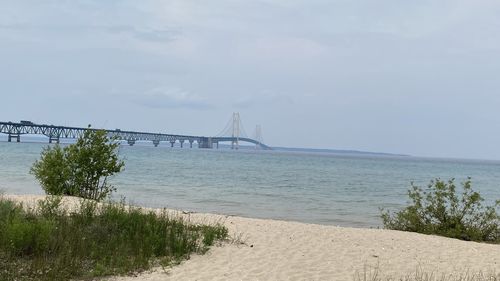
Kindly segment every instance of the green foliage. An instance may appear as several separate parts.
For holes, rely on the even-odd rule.
[[[94,201],[82,200],[78,210],[68,213],[60,205],[60,198],[54,197],[41,202],[36,209],[27,209],[10,201],[0,199],[0,280],[58,280],[91,279],[99,276],[116,275],[140,272],[157,265],[175,264],[189,257],[191,253],[204,253],[215,241],[227,238],[227,229],[219,225],[192,225],[179,218],[170,218],[166,212],[156,213],[120,204],[106,203],[98,204]]]
[[[71,172],[66,161],[66,151],[58,145],[51,147],[47,147],[42,151],[40,160],[36,161],[31,168],[31,172],[38,180],[47,194],[60,195],[77,195],[77,190],[71,180]]]
[[[102,130],[87,130],[76,142],[63,148],[58,145],[46,148],[42,151],[40,160],[36,161],[31,168],[31,172],[38,180],[47,194],[56,195],[64,195],[77,196],[90,199],[98,200],[102,200],[116,189],[108,183],[108,177],[113,175],[121,171],[124,165],[123,161],[119,160],[117,153],[119,143],[108,138],[106,132]]]
[[[479,193],[473,190],[471,186],[471,181],[469,177],[462,185],[462,192],[459,196],[456,190],[456,186],[453,179],[447,182],[437,179],[430,182],[426,190],[412,184],[412,188],[407,192],[412,203],[402,210],[393,214],[387,211],[382,213],[382,218],[385,228],[397,230],[439,235],[466,240],[493,242],[500,243],[500,214],[496,212],[500,204],[499,200],[492,206],[483,207],[482,203],[484,200]]]
[[[203,244],[208,247],[213,245],[215,241],[217,241],[223,239],[228,236],[228,229],[220,225],[216,227],[203,225],[199,227],[199,231],[200,229],[203,234]]]
[[[66,213],[64,209],[60,208],[62,197],[60,196],[47,196],[46,199],[38,202],[38,210],[42,216],[49,218],[65,215]]]

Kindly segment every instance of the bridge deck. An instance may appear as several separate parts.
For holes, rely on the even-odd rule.
[[[184,142],[190,142],[190,148],[195,141],[200,148],[212,148],[214,144],[221,142],[227,142],[240,141],[252,143],[264,149],[270,149],[270,147],[253,139],[247,138],[223,137],[210,137],[157,133],[130,131],[125,131],[117,129],[113,130],[102,129],[107,132],[109,137],[115,137],[120,140],[126,140],[129,145],[133,145],[136,141],[152,141],[155,146],[158,146],[160,142],[170,142],[172,147],[177,141],[182,147]],[[8,134],[8,141],[15,139],[20,143],[20,136],[25,134],[40,135],[48,136],[50,142],[59,142],[59,138],[75,139],[81,137],[86,130],[99,130],[101,129],[49,125],[43,124],[36,124],[29,122],[20,123],[6,122],[0,122],[0,133]]]

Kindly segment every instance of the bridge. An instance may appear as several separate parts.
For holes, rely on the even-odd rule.
[[[112,130],[105,130],[109,137],[113,137],[118,140],[125,141],[132,147],[137,141],[151,141],[156,148],[162,142],[168,142],[172,148],[177,142],[182,149],[185,143],[189,143],[189,147],[193,149],[193,143],[197,144],[198,148],[205,148],[210,149],[215,147],[219,149],[219,143],[224,142],[230,142],[232,149],[239,149],[239,142],[244,142],[254,144],[257,149],[271,150],[271,148],[263,143],[260,126],[257,126],[255,138],[250,138],[244,132],[239,113],[233,113],[233,117],[230,121],[231,126],[227,126],[222,132],[213,137],[183,135],[160,133],[130,131],[126,131],[118,129]],[[30,121],[21,121],[18,123],[0,121],[0,133],[8,135],[8,142],[16,141],[20,143],[22,135],[42,135],[48,137],[49,143],[59,143],[61,138],[70,139],[76,139],[83,135],[86,130],[100,130],[102,129],[60,126],[41,124],[36,124]]]

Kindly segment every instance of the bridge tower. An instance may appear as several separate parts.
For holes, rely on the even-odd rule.
[[[233,113],[232,126],[232,135],[233,141],[232,139],[231,149],[239,149],[239,145],[240,129],[240,115],[238,112],[234,112],[236,113]]]
[[[239,141],[248,142],[256,144],[258,148],[268,149],[269,147],[263,144],[262,131],[260,124],[256,128],[256,135],[250,138],[245,129],[240,116],[239,112],[234,112],[232,116],[228,121],[224,129],[218,134],[214,138],[211,142],[216,144],[218,149],[219,142],[223,142],[226,141],[231,142],[231,149],[239,149]]]
[[[261,125],[256,125],[255,134],[254,139],[260,143],[256,144],[256,149],[260,149],[262,148],[260,144],[264,143],[263,142],[262,128]]]

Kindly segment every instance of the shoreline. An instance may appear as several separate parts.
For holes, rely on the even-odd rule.
[[[226,226],[233,241],[212,248],[204,255],[196,255],[176,266],[167,269],[168,274],[160,268],[131,277],[111,277],[104,280],[128,280],[132,281],[163,280],[354,280],[356,273],[372,272],[377,269],[381,277],[402,277],[413,274],[417,271],[434,274],[434,276],[471,272],[494,273],[499,274],[500,268],[500,245],[472,242],[430,235],[381,229],[355,228],[287,221],[251,218],[203,213],[184,213],[180,210],[166,209],[169,214],[180,216],[192,222],[214,223],[219,222]],[[1,197],[29,205],[44,198],[44,195],[21,195],[5,194]],[[79,199],[64,197],[63,204],[68,207],[75,207]],[[143,209],[161,211],[162,209],[143,208]]]
[[[383,226],[379,214],[372,217],[378,219],[379,223],[377,224],[372,224],[366,221],[353,220],[341,219],[334,222],[322,222],[307,220],[306,219],[302,220],[299,218],[286,217],[278,218],[268,217],[264,215],[230,213],[219,212],[215,211],[207,211],[202,208],[186,208],[175,206],[161,207],[157,201],[153,204],[149,204],[142,202],[138,202],[123,196],[127,205],[136,206],[145,209],[161,209],[166,208],[166,209],[192,213],[216,215],[224,217],[239,217],[253,219],[258,219],[289,222],[295,222],[307,224],[331,226],[362,229],[381,229]],[[42,191],[32,193],[28,192],[26,193],[13,191],[13,192],[2,190],[0,185],[0,197],[2,193],[7,196],[46,196],[41,187],[37,186],[37,189],[42,190]],[[111,198],[111,201],[116,202],[120,201],[121,197]]]

